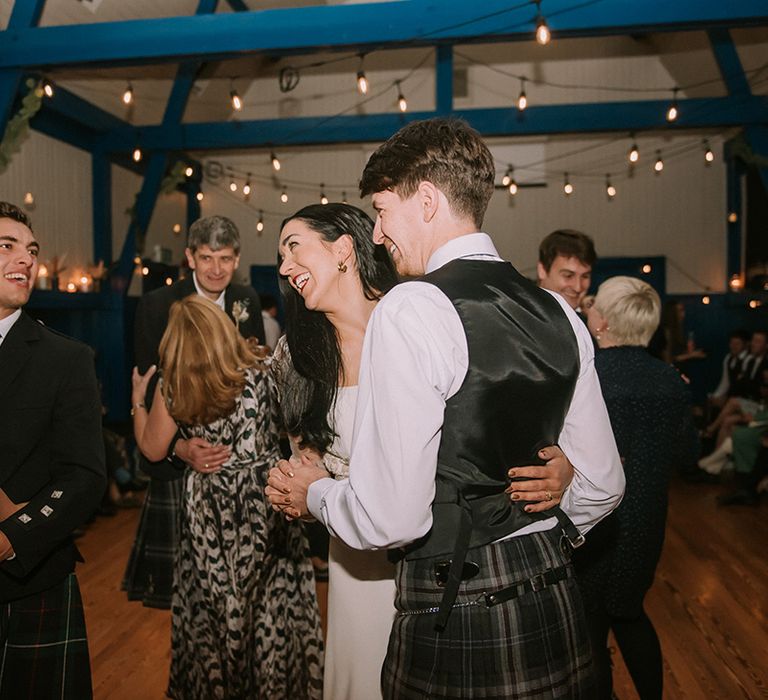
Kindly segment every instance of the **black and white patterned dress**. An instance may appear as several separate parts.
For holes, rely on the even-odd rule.
[[[175,571],[172,606],[172,661],[168,695],[178,700],[320,698],[322,693],[322,644],[313,573],[301,523],[288,522],[269,507],[264,491],[268,469],[279,459],[271,378],[264,370],[248,370],[246,385],[232,414],[209,425],[183,428],[184,435],[230,446],[233,454],[219,472],[205,475],[189,469],[184,478],[180,525],[180,541]]]

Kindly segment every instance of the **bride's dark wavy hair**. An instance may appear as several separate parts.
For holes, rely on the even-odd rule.
[[[282,389],[281,410],[287,433],[298,438],[302,447],[308,447],[323,453],[328,450],[335,436],[335,431],[328,418],[335,401],[339,383],[343,376],[340,343],[335,329],[323,312],[307,309],[301,296],[290,284],[286,277],[280,276],[280,287],[285,303],[287,343],[295,373]],[[335,203],[306,206],[282,222],[281,231],[289,221],[300,220],[330,244],[346,234],[351,238],[356,257],[347,274],[358,274],[366,299],[373,300],[381,298],[397,281],[397,274],[392,261],[384,246],[373,243],[373,221],[364,211],[351,205]],[[278,254],[278,267],[283,261]]]

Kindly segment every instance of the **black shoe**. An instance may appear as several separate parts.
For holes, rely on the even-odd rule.
[[[717,501],[718,505],[727,506],[737,505],[738,506],[757,506],[759,503],[759,495],[752,491],[744,489],[738,489],[729,493],[718,496]]]

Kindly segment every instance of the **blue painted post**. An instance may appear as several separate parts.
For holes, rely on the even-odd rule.
[[[727,207],[728,211],[727,224],[727,268],[726,291],[730,290],[729,283],[733,275],[742,275],[742,237],[743,225],[741,213],[742,207],[741,166],[735,158],[731,157],[726,160],[727,176]],[[731,214],[736,214],[736,221],[730,221]]]
[[[9,119],[22,77],[22,70],[18,67],[0,69],[0,139],[1,141]],[[6,31],[18,30],[36,26],[45,4],[45,0],[15,0]],[[2,36],[5,32],[0,32],[0,42],[3,42]]]
[[[435,78],[436,88],[436,112],[438,115],[445,116],[449,115],[453,109],[453,50],[451,46],[447,45],[439,45],[436,51],[436,74]]]
[[[93,226],[93,257],[95,264],[102,260],[107,267],[112,261],[112,195],[111,164],[104,152],[97,151],[92,154],[92,204]]]

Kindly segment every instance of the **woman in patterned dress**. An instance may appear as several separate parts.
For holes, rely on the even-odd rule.
[[[180,543],[175,564],[172,606],[172,659],[168,695],[178,700],[320,698],[322,685],[322,644],[313,575],[301,524],[287,522],[269,508],[264,492],[267,470],[279,457],[271,377],[222,311],[211,302],[195,294],[174,304],[160,348],[162,376],[149,414],[143,404],[147,383],[155,368],[141,376],[134,368],[132,397],[135,435],[141,451],[150,459],[162,459],[178,427],[186,437],[198,437],[230,447],[231,456],[223,466],[185,472],[180,524]]]

